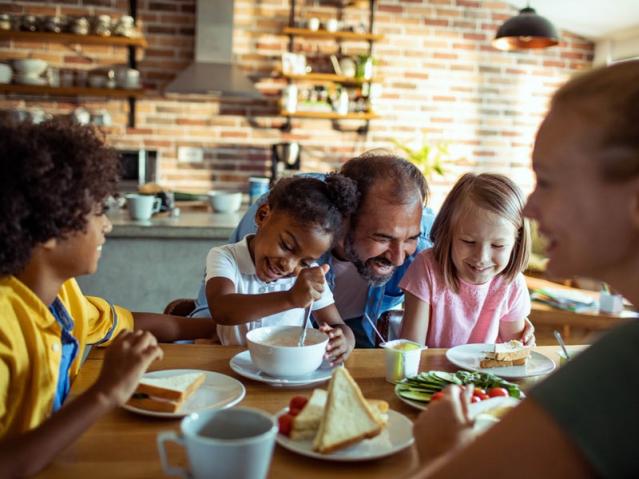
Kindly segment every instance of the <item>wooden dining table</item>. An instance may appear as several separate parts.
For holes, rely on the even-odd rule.
[[[38,477],[47,478],[153,478],[164,477],[156,445],[156,437],[160,431],[179,429],[179,419],[166,419],[144,416],[118,408],[103,417],[57,457]],[[327,388],[327,383],[295,389],[276,387],[239,376],[230,369],[229,360],[243,348],[193,344],[163,344],[164,358],[151,366],[150,370],[179,369],[198,369],[226,374],[240,380],[246,388],[246,395],[239,405],[275,413],[285,407],[294,395],[309,395],[315,387]],[[360,462],[338,462],[309,458],[289,451],[278,445],[275,450],[269,472],[268,478],[287,478],[300,477],[308,479],[342,476],[367,479],[401,477],[419,465],[415,445],[385,458]],[[384,349],[356,349],[345,364],[359,385],[365,397],[387,400],[392,409],[413,420],[420,414],[418,410],[400,400],[394,393],[394,385],[385,380]],[[72,386],[71,399],[86,390],[97,378],[103,362],[104,350],[93,348]],[[445,358],[445,349],[427,349],[422,352],[420,370],[455,371],[459,369]],[[169,456],[172,462],[183,465],[187,462],[184,451],[173,445],[169,445]],[[537,351],[549,357],[558,365],[557,347],[536,347]],[[536,377],[516,381],[525,391],[543,377]]]

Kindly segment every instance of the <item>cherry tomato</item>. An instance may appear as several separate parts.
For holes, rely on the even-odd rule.
[[[431,402],[437,400],[438,400],[444,397],[444,395],[443,391],[438,391],[432,395],[430,400]]]
[[[493,387],[487,390],[489,391],[487,392],[489,397],[495,397],[502,396],[506,397],[510,395],[509,394],[508,392],[505,388],[497,387]]]
[[[307,404],[308,400],[306,397],[302,396],[295,396],[290,400],[289,405],[289,409],[292,410],[296,409],[299,412]]]
[[[481,398],[479,396],[473,395],[471,399],[471,403],[476,403],[481,401]]]
[[[289,414],[286,414],[279,416],[278,421],[279,432],[284,435],[288,437],[290,434],[292,427],[293,420],[293,416]]]
[[[478,396],[482,401],[490,398],[491,397],[487,394],[479,394]]]
[[[481,388],[475,387],[473,391],[473,395],[477,395],[479,396],[483,394],[486,394],[486,392],[485,390]]]

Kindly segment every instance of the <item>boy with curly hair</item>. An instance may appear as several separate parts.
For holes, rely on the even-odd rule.
[[[59,120],[52,120],[36,125],[30,124],[0,125],[0,477],[31,475],[46,466],[57,453],[78,437],[105,413],[128,400],[147,367],[163,355],[157,342],[215,336],[215,329],[211,322],[147,313],[134,313],[99,298],[84,296],[74,277],[96,271],[101,249],[112,226],[105,214],[104,202],[116,189],[118,163],[116,153],[104,145],[91,128]],[[103,368],[95,384],[71,403],[64,403],[88,345],[110,345],[105,355]]]

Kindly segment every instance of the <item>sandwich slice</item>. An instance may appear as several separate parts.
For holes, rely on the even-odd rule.
[[[513,366],[525,365],[530,354],[531,347],[525,346],[518,340],[512,340],[508,342],[495,344],[494,351],[489,351],[485,353],[485,357],[480,362],[480,367],[485,368]]]
[[[320,389],[315,389],[307,403],[297,416],[294,417],[290,435],[291,439],[298,440],[313,438],[316,436],[324,413],[328,394],[326,390]],[[375,418],[379,424],[384,425],[388,422],[388,413],[389,405],[385,400],[367,399],[367,402]]]
[[[321,453],[330,453],[365,439],[377,436],[382,430],[383,425],[376,417],[368,403],[364,398],[358,385],[353,379],[346,368],[338,366],[333,373],[329,386],[324,414],[321,419],[318,431],[314,440],[313,449]]]
[[[202,373],[186,373],[168,377],[148,378],[142,378],[139,383],[133,395],[129,400],[127,404],[133,407],[152,411],[172,413],[177,412],[190,396],[192,396],[200,387],[204,382],[206,376]]]

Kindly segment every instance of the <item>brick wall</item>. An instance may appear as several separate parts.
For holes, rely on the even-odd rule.
[[[285,83],[272,78],[281,53],[286,50],[287,38],[276,34],[289,21],[287,0],[235,1],[234,53],[237,61],[256,81],[266,100],[242,101],[199,96],[163,95],[162,88],[193,59],[195,0],[139,0],[138,12],[149,47],[137,53],[147,96],[138,102],[136,129],[126,127],[127,101],[91,99],[46,99],[34,97],[0,96],[0,108],[41,108],[54,114],[68,113],[80,104],[92,111],[108,109],[115,124],[106,130],[108,141],[116,147],[144,147],[160,151],[160,182],[176,189],[203,192],[211,188],[245,189],[247,176],[267,173],[271,143],[290,140],[302,143],[304,169],[326,171],[369,148],[392,147],[392,138],[411,144],[425,135],[433,142],[446,141],[452,153],[445,177],[434,177],[431,182],[436,206],[455,179],[466,170],[507,172],[526,190],[531,189],[530,147],[551,93],[573,72],[592,64],[593,44],[564,30],[560,46],[542,51],[511,53],[495,51],[489,44],[501,22],[518,12],[506,3],[492,0],[379,0],[374,31],[386,35],[383,41],[375,44],[376,75],[382,78],[383,92],[376,109],[381,119],[373,120],[366,136],[350,131],[361,123],[342,123],[343,131],[335,130],[328,120],[293,120],[293,130],[287,133],[278,128],[285,122],[278,114],[277,93]],[[83,46],[77,53],[61,45],[12,42],[1,42],[0,58],[35,56],[58,66],[86,69],[126,62],[126,48]],[[116,16],[127,11],[128,2],[124,0],[2,1],[0,11],[14,13],[89,15],[104,13]],[[204,164],[177,163],[178,146],[204,147]],[[308,0],[301,16],[331,18],[337,9]],[[306,52],[330,52],[335,43],[298,41],[297,46]],[[354,23],[367,19],[365,10],[344,9],[344,20]],[[364,52],[366,44],[344,44],[344,53]]]

